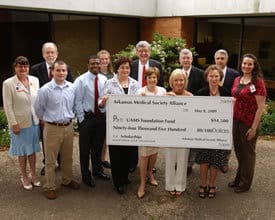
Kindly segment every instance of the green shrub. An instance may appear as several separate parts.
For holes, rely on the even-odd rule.
[[[10,140],[8,124],[5,114],[1,109],[0,112],[0,148],[3,147],[9,147],[10,145]]]
[[[275,102],[270,100],[268,100],[266,105],[266,109],[262,117],[261,134],[264,135],[275,135]]]

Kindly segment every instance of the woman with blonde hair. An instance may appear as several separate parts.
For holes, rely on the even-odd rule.
[[[165,189],[172,195],[180,196],[184,192],[186,188],[187,166],[189,153],[189,149],[185,148],[174,148],[166,148],[165,161],[166,161],[165,178]],[[180,69],[175,69],[171,74],[169,80],[169,84],[173,91],[168,92],[167,95],[176,96],[192,96],[192,94],[186,90],[187,84],[187,78],[184,72]]]

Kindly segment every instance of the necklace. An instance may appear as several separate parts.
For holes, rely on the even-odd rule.
[[[246,77],[242,76],[240,80],[240,83],[243,84],[247,84],[251,82],[251,77]]]
[[[219,90],[218,89],[214,91],[213,92],[210,88],[210,96],[218,96],[219,92]]]

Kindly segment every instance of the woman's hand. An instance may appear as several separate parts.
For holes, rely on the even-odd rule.
[[[106,95],[104,96],[103,96],[99,105],[100,108],[103,108],[105,106],[108,99],[108,96]]]
[[[255,137],[256,133],[256,129],[252,128],[248,129],[248,130],[246,134],[247,138],[248,142],[249,141]]]
[[[19,135],[20,131],[20,128],[18,124],[12,126],[12,130],[14,134]]]

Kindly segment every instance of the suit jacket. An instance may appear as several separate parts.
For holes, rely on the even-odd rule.
[[[193,94],[196,95],[198,91],[202,88],[207,85],[207,83],[204,78],[204,74],[203,70],[200,69],[196,67],[192,66],[188,77],[188,81],[187,90]]]
[[[161,63],[155,60],[151,59],[149,59],[149,66],[152,67],[157,67],[159,69],[160,77],[158,81],[158,86],[164,87],[164,79],[163,74],[162,67]],[[132,63],[130,76],[134,79],[138,81],[138,69],[139,61],[138,59],[136,60]]]
[[[45,61],[40,63],[39,63],[32,66],[30,71],[30,75],[36,76],[39,80],[40,86],[41,87],[45,84],[50,81],[48,74],[47,66]],[[72,82],[73,82],[73,79],[71,71],[69,65],[68,67],[68,72],[66,80]]]
[[[204,87],[197,92],[197,95],[202,96],[210,96],[210,90],[208,85]],[[224,96],[228,97],[232,95],[230,93],[226,88],[219,86],[219,92],[220,96]]]
[[[32,117],[33,115],[34,124],[38,124],[39,120],[36,115],[33,105],[35,101],[39,87],[39,81],[36,77],[28,76],[29,82],[29,90],[25,88],[21,81],[18,79],[17,75],[13,75],[15,76],[9,78],[3,82],[3,98],[4,110],[6,114],[9,126],[10,128],[14,125],[19,124],[19,128],[27,128],[31,126],[32,122]]]
[[[235,79],[235,78],[239,76],[239,73],[235,70],[231,68],[229,68],[227,67],[224,81],[223,86],[224,87],[225,87],[230,93]]]

